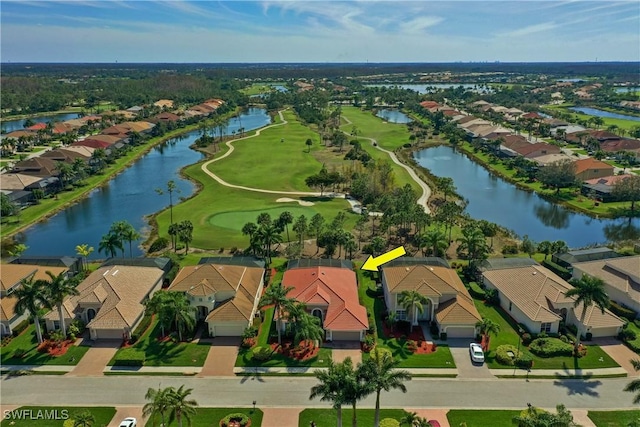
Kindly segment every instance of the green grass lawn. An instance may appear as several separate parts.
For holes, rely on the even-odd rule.
[[[251,408],[197,408],[196,415],[192,419],[191,427],[204,427],[219,426],[220,420],[230,414],[237,413],[243,413],[251,418],[251,427],[259,427],[262,425],[263,413],[261,410],[256,408],[255,411]],[[150,418],[145,425],[149,427],[155,426],[153,422]],[[167,424],[167,427],[179,425],[174,421],[173,423]],[[156,426],[160,424],[160,418],[156,418]],[[183,418],[183,426],[188,424]]]
[[[406,341],[394,338],[388,338],[383,335],[383,328],[381,315],[385,308],[385,304],[383,298],[374,298],[375,282],[370,272],[366,272],[358,268],[357,270],[359,298],[361,303],[374,315],[377,329],[377,345],[383,348],[390,350],[395,358],[400,361],[399,368],[455,368],[456,366],[452,355],[448,346],[444,345],[439,345],[434,353],[428,354],[413,354],[406,349]],[[365,359],[370,356],[365,353],[362,358]]]
[[[619,365],[612,359],[599,347],[585,343],[588,347],[587,355],[577,359],[570,356],[564,357],[542,358],[533,354],[524,346],[520,344],[520,350],[531,356],[534,362],[533,370],[540,369],[588,369],[618,367]],[[514,369],[511,367],[499,364],[495,359],[495,354],[494,349],[501,345],[509,344],[517,347],[520,339],[516,331],[517,326],[514,320],[509,317],[504,311],[498,308],[487,306],[482,301],[474,300],[476,307],[483,318],[488,318],[500,325],[500,331],[496,336],[492,336],[490,343],[491,350],[485,354],[485,360],[490,368],[495,368]]]
[[[163,342],[158,341],[157,338],[161,333],[159,322],[154,320],[152,324],[133,347],[144,351],[146,358],[144,366],[193,366],[198,367],[203,366],[205,360],[211,346],[207,343],[200,344],[183,342],[179,343],[175,343],[171,341]],[[113,359],[108,363],[111,367],[118,354],[117,352]],[[121,348],[118,352],[122,352]]]
[[[634,322],[629,322],[628,326],[627,326],[630,330],[634,331],[636,335],[636,339],[629,342],[631,344],[635,346],[635,348],[640,348],[640,329],[636,323]],[[630,348],[634,349],[631,347],[630,347]]]
[[[73,418],[74,414],[88,410],[95,418],[95,426],[107,426],[117,411],[114,407],[79,407],[61,406],[57,407],[29,406],[22,406],[15,411],[9,416],[14,415],[9,419],[4,413],[1,426],[24,427],[32,427],[36,425],[39,427],[61,427],[66,419]],[[22,419],[17,418],[22,414]],[[30,413],[22,411],[31,411]]]
[[[507,410],[450,410],[447,414],[447,418],[451,426],[459,426],[462,422],[466,423],[467,427],[513,427],[512,418],[516,416],[520,415],[521,411]]]
[[[31,325],[17,337],[13,338],[8,345],[1,348],[1,361],[2,365],[76,365],[79,361],[89,349],[91,347],[85,346],[71,346],[64,355],[58,356],[53,356],[43,353],[37,351],[38,344],[35,332],[35,326]],[[12,357],[17,349],[24,350],[28,350],[24,357],[20,358]]]
[[[308,427],[313,420],[318,427],[333,426],[337,424],[337,412],[333,409],[305,409],[300,414],[298,423],[299,427]],[[375,411],[374,409],[356,409],[358,425],[363,426],[373,426]],[[380,414],[380,419],[388,418],[392,418],[399,421],[407,412],[402,409],[381,409]],[[353,412],[351,408],[343,408],[342,413],[343,426],[351,425],[351,421]]]
[[[598,427],[614,427],[625,426],[632,421],[636,420],[640,420],[640,410],[629,410],[627,411],[589,411],[588,416],[594,423]]]

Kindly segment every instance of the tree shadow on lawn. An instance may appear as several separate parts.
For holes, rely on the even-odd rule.
[[[315,203],[326,202],[336,199],[328,196],[304,196],[300,197],[300,200]]]
[[[182,360],[182,365],[187,366],[200,366],[203,364],[210,347],[209,343],[200,342],[196,344],[185,342],[162,341],[158,340],[161,330],[159,322],[148,337],[138,345],[133,346],[145,351],[145,366],[152,366],[173,365]],[[187,359],[189,353],[193,353],[192,358]],[[203,349],[197,349],[200,345]]]

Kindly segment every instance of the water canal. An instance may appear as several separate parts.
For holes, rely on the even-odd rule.
[[[571,107],[570,110],[581,113],[594,116],[606,118],[612,118],[619,119],[636,121],[640,121],[640,116],[636,116],[614,113],[594,108],[586,107]]]
[[[528,235],[535,241],[554,240],[564,240],[571,249],[611,241],[640,238],[640,219],[595,219],[583,214],[571,211],[563,207],[549,202],[534,193],[527,192],[506,181],[491,174],[482,166],[448,146],[440,146],[419,151],[414,154],[415,160],[422,166],[428,169],[436,176],[453,178],[459,194],[469,201],[467,211],[471,217],[490,221],[512,230],[520,236]]]
[[[101,258],[105,255],[96,253],[101,236],[107,233],[112,223],[121,220],[129,221],[139,232],[144,233],[148,226],[144,217],[167,207],[169,202],[168,195],[159,196],[155,189],[165,187],[167,181],[174,180],[181,193],[174,195],[174,205],[180,197],[187,197],[193,194],[195,187],[193,183],[181,177],[179,172],[182,167],[199,162],[204,157],[201,153],[189,148],[200,135],[200,131],[192,131],[180,137],[175,138],[155,147],[103,187],[96,189],[86,198],[43,222],[35,224],[23,232],[16,235],[17,239],[24,242],[28,247],[25,255],[74,255],[76,245],[86,243],[95,248],[92,258]],[[264,109],[251,108],[237,117],[230,119],[224,133],[230,136],[243,127],[247,132],[270,124],[270,117]],[[140,248],[133,247],[134,256],[144,255]]]

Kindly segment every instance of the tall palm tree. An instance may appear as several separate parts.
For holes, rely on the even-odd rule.
[[[185,294],[177,292],[171,292],[171,304],[172,316],[180,341],[182,341],[183,333],[186,332],[190,332],[194,329],[196,322],[194,314],[195,310],[195,307],[191,306],[185,295]]]
[[[86,266],[87,262],[87,258],[94,250],[95,249],[87,244],[80,244],[82,245],[77,245],[75,249],[76,250],[76,254],[79,255],[82,259],[82,266],[83,270],[87,268]]]
[[[146,312],[158,316],[158,320],[161,328],[161,332],[162,336],[165,336],[165,328],[169,328],[172,321],[168,308],[170,308],[172,296],[170,292],[163,291],[154,293],[153,297],[148,299],[144,302]]]
[[[486,241],[484,234],[480,228],[474,225],[473,225],[463,227],[462,231],[463,237],[457,240],[461,243],[458,248],[458,252],[466,252],[468,258],[471,262],[486,259],[489,252],[489,248]]]
[[[293,299],[287,297],[287,295],[294,287],[289,287],[285,288],[280,281],[279,283],[273,284],[267,287],[259,302],[259,307],[262,308],[268,305],[274,305],[274,313],[277,317],[278,344],[281,344],[281,323],[284,316],[284,309],[287,309],[293,305]]]
[[[38,317],[38,310],[43,306],[48,306],[48,302],[46,296],[46,281],[40,280],[34,280],[33,276],[22,280],[20,286],[12,293],[17,300],[15,307],[15,314],[22,315],[27,311],[34,321],[38,343],[42,343],[43,341],[39,318]]]
[[[428,299],[415,290],[408,290],[400,293],[398,302],[406,311],[411,313],[411,324],[416,325],[418,324],[417,320],[418,314],[422,314],[424,311],[424,304],[428,304]]]
[[[449,247],[449,242],[446,235],[444,231],[438,228],[434,228],[429,230],[425,233],[419,237],[419,245],[421,248],[430,248],[433,256],[439,256],[440,252],[445,250]],[[423,253],[425,252],[423,249]]]
[[[394,389],[399,389],[404,393],[408,392],[403,382],[411,380],[411,374],[407,371],[396,369],[399,363],[393,357],[390,352],[382,351],[377,347],[371,354],[371,357],[363,363],[362,370],[366,383],[370,385],[374,390],[376,394],[375,414],[374,421],[374,427],[379,427],[380,419],[380,395],[382,390],[387,391]]]
[[[121,239],[114,233],[110,232],[104,235],[103,235],[99,243],[98,250],[99,254],[103,252],[113,257],[117,257],[117,249],[124,250]]]
[[[287,243],[291,242],[290,241],[288,225],[293,223],[293,218],[294,218],[292,213],[288,211],[283,211],[280,215],[278,219],[279,224],[284,225],[287,235]]]
[[[177,389],[171,388],[168,394],[170,403],[169,406],[170,411],[169,422],[170,423],[174,420],[178,422],[178,427],[182,427],[182,422],[183,418],[186,419],[188,424],[191,425],[191,419],[196,413],[197,402],[193,399],[188,399],[193,389],[189,388],[185,389],[183,384]]]
[[[171,401],[169,391],[174,388],[171,387],[163,389],[159,389],[149,388],[144,398],[148,401],[143,407],[143,417],[151,417],[152,426],[155,426],[155,419],[158,414],[161,418],[161,425],[163,426],[167,425],[165,421],[165,415],[170,409],[170,405]]]
[[[282,239],[279,228],[275,224],[271,223],[262,225],[257,231],[257,236],[262,243],[264,247],[267,260],[268,264],[271,265],[271,248],[274,243],[281,243]]]
[[[478,328],[481,335],[487,338],[488,343],[490,335],[497,335],[500,330],[500,325],[497,323],[492,321],[491,319],[485,318],[475,324],[476,328]],[[485,350],[486,352],[488,349],[488,345]]]
[[[127,223],[128,226],[122,230],[122,236],[123,240],[128,242],[129,246],[130,254],[130,258],[132,258],[132,242],[135,241],[139,240],[141,237],[140,233],[134,228],[131,224]]]
[[[304,311],[301,314],[292,325],[294,333],[294,343],[300,343],[306,341],[311,341],[316,343],[324,338],[324,329],[321,327],[319,318]]]
[[[163,195],[165,191],[169,194],[169,198],[170,204],[169,202],[170,214],[170,225],[173,224],[173,192],[180,193],[180,191],[177,186],[174,180],[169,180],[166,186],[166,190],[159,188],[155,190],[159,195]]]
[[[634,397],[633,404],[640,404],[640,379],[635,379],[628,383],[624,389],[624,391],[628,392],[637,393]],[[633,366],[635,371],[640,371],[640,359],[634,359],[630,361]]]
[[[76,288],[77,284],[77,280],[71,279],[67,279],[65,272],[55,275],[49,271],[45,272],[49,276],[50,280],[45,280],[46,292],[46,297],[49,303],[57,307],[60,323],[60,328],[63,334],[66,338],[66,329],[62,307],[64,300],[67,296],[74,296],[80,294]]]
[[[581,332],[580,326],[584,327],[584,322],[587,309],[595,304],[600,309],[603,314],[610,304],[609,298],[605,290],[604,283],[602,279],[585,274],[580,279],[569,281],[575,287],[567,291],[563,294],[568,297],[575,297],[574,308],[582,304],[580,323],[575,344],[576,353],[580,343]]]

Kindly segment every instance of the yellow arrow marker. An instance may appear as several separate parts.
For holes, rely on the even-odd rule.
[[[379,256],[374,258],[370,255],[361,268],[361,269],[365,270],[374,271],[379,271],[378,268],[381,265],[391,261],[406,254],[406,252],[403,246],[399,247]]]

